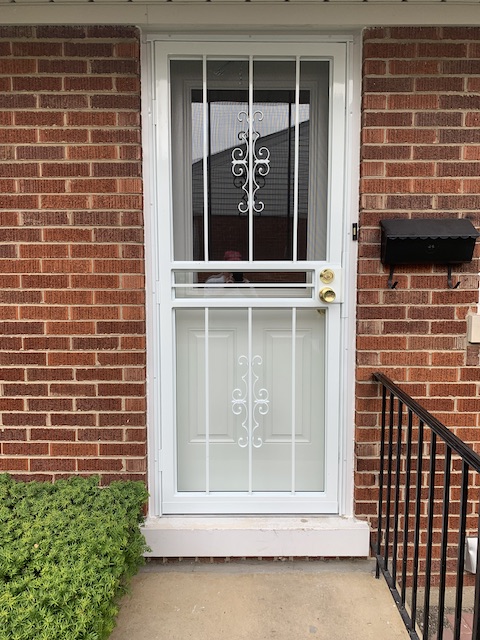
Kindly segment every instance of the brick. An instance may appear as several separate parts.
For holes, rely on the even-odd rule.
[[[57,272],[62,273],[85,273],[90,272],[92,266],[91,261],[87,260],[63,259],[57,259],[53,260],[45,259],[42,262],[42,271],[46,273],[53,273]]]
[[[62,380],[73,380],[73,374],[71,370],[67,369],[43,368],[33,368],[27,370],[27,381],[39,381]]]
[[[21,412],[23,413],[4,413],[2,416],[2,422],[4,426],[46,426],[46,415],[42,414],[27,413]]]
[[[81,109],[88,108],[88,99],[86,95],[82,94],[68,94],[61,93],[57,94],[40,94],[39,99],[39,108],[68,110],[71,109]]]
[[[33,396],[46,396],[48,391],[48,386],[45,384],[22,384],[19,383],[15,384],[4,384],[4,396],[10,397]]]
[[[40,75],[38,76],[30,75],[27,77],[20,76],[12,78],[13,82],[13,91],[29,91],[33,92],[50,91],[62,91],[62,79],[59,77],[52,77]]]
[[[387,104],[390,109],[411,109],[415,110],[436,109],[440,106],[440,108],[453,108],[451,107],[447,107],[443,105],[442,98],[440,98],[435,94],[423,94],[414,93],[410,94],[392,94],[387,99]]]
[[[30,430],[30,440],[33,441],[39,440],[42,441],[74,441],[76,438],[76,430],[72,429],[50,428],[34,428]]]
[[[98,381],[100,380],[105,381],[109,381],[116,380],[121,381],[123,378],[123,373],[122,369],[108,368],[104,368],[96,367],[98,368],[86,369],[77,369],[76,374],[76,379],[79,381]]]
[[[94,274],[96,275],[82,274],[81,276],[77,275],[72,275],[71,280],[71,287],[76,288],[103,289],[114,289],[118,288],[120,284],[119,277],[116,275]]]
[[[118,163],[109,163],[106,162],[102,163],[93,163],[92,167],[93,175],[97,177],[109,177],[113,176],[118,177],[137,177],[141,175],[141,165],[138,163],[128,163],[124,162]]]
[[[5,472],[20,471],[27,471],[29,467],[29,460],[26,458],[8,458],[0,457],[0,470]]]
[[[74,337],[72,340],[72,348],[80,350],[92,350],[96,351],[101,350],[116,350],[119,346],[119,341],[118,337],[102,337],[86,338]]]
[[[106,130],[102,129],[95,129],[91,131],[91,139],[94,144],[98,144],[102,142],[109,144],[115,143],[120,144],[140,144],[141,138],[140,131],[137,129],[110,129]],[[116,109],[120,109],[123,107],[113,104],[107,108]],[[133,100],[129,95],[131,101]],[[119,101],[117,97],[117,102]]]
[[[0,95],[0,109],[27,109],[36,107],[36,98],[34,95],[10,94]]]
[[[75,471],[76,467],[76,461],[72,459],[58,458],[34,458],[30,460],[30,468],[32,472],[39,471]]]
[[[63,288],[67,288],[69,283],[68,280],[68,276],[64,275],[43,275],[22,275],[21,279],[22,287],[26,288],[41,289],[52,288],[56,289]]]
[[[3,453],[6,455],[21,455],[25,456],[38,455],[48,455],[49,451],[49,447],[48,443],[34,442],[28,442],[16,443],[10,442],[12,443],[3,443]]]
[[[118,211],[80,211],[73,213],[73,223],[77,225],[86,226],[118,226],[120,223],[120,216]],[[84,246],[81,248],[85,249],[85,254],[89,253],[89,257],[118,257],[118,250],[112,250],[112,247],[105,247],[105,253],[101,252],[101,247]],[[78,252],[82,249],[79,247],[74,248]]]
[[[145,332],[145,322],[117,322],[111,321],[109,322],[97,322],[97,329],[100,333],[107,334],[113,333],[118,334],[137,334],[135,333],[144,334]]]
[[[68,383],[60,384],[52,383],[50,386],[50,395],[69,396],[79,396],[83,397],[90,396],[97,396],[96,390],[94,385],[83,384],[73,383]]]
[[[0,332],[6,335],[14,335],[16,334],[25,335],[42,334],[46,331],[43,322],[0,322]]]
[[[122,400],[119,398],[109,398],[104,397],[100,398],[76,398],[76,407],[78,411],[120,411],[122,407]]]
[[[69,305],[87,305],[93,303],[93,292],[89,291],[73,290],[75,291],[45,291],[45,302],[50,304]]]
[[[88,176],[90,172],[90,168],[87,163],[67,162],[62,164],[54,162],[42,164],[42,176],[46,178],[57,178],[61,176],[67,178],[81,176]]]
[[[14,58],[10,59],[2,58],[0,66],[0,75],[17,76],[21,73],[30,76],[36,72],[36,59],[22,59]],[[16,81],[19,78],[15,78]]]
[[[413,160],[425,160],[429,159],[434,160],[439,160],[460,159],[461,155],[461,147],[452,147],[440,145],[432,145],[430,146],[419,146],[413,148]]]
[[[69,60],[61,58],[59,59],[38,59],[38,71],[41,73],[76,74],[86,74],[88,71],[86,60]]]
[[[120,444],[102,443],[99,445],[100,455],[111,456],[137,456],[141,457],[146,455],[146,448],[144,444],[140,444],[130,443]]]
[[[94,43],[90,42],[79,42],[65,42],[64,49],[64,55],[68,57],[95,58],[102,57],[113,57],[113,46],[111,43],[101,42]]]
[[[66,113],[67,125],[76,126],[85,126],[92,127],[96,126],[109,127],[116,125],[116,117],[114,113],[110,112],[86,112],[78,111],[80,112]],[[84,151],[92,160],[104,156],[91,155],[94,148],[97,152],[104,149],[101,147],[95,147],[89,146],[88,149],[84,149]],[[114,146],[109,148],[113,151],[113,155],[109,154],[105,159],[114,158],[116,154],[116,150]]]
[[[145,415],[141,413],[137,414],[133,413],[105,413],[99,415],[99,424],[101,427],[112,426],[141,426],[145,424]]]
[[[54,337],[44,336],[46,337],[24,338],[23,343],[23,348],[26,350],[33,350],[37,351],[44,350],[62,350],[69,349],[70,345],[70,338],[66,337]]]
[[[43,143],[64,143],[68,144],[75,143],[88,143],[88,131],[85,129],[53,128],[39,129],[39,140]],[[67,108],[58,103],[59,101],[52,101],[52,104],[50,108],[55,108],[62,109]],[[46,104],[41,106],[48,108]],[[80,108],[79,104],[74,108]]]
[[[98,472],[109,471],[121,471],[125,468],[122,459],[107,459],[103,458],[93,459],[89,458],[84,460],[80,459],[78,461],[78,471],[94,471]]]
[[[17,349],[12,352],[0,353],[0,365],[46,365],[46,354],[42,353],[29,353],[19,352]]]
[[[117,158],[117,147],[113,145],[103,145],[99,146],[95,145],[90,145],[87,147],[83,146],[70,146],[67,150],[69,159],[76,160],[108,160]]]
[[[32,411],[43,411],[47,412],[54,411],[73,411],[73,402],[71,398],[28,398],[28,408]]]
[[[27,433],[26,429],[14,428],[8,428],[0,427],[0,441],[25,441],[27,437]]]
[[[49,366],[71,366],[75,367],[80,366],[93,366],[95,363],[95,354],[75,351],[67,352],[58,351],[60,352],[52,352],[48,354],[48,362]]]
[[[118,59],[116,60],[92,60],[90,67],[93,74],[97,74],[106,75],[110,74],[129,75],[139,75],[139,62],[135,60],[126,60]]]
[[[62,44],[60,43],[32,41],[23,41],[12,42],[12,52],[14,56],[50,57],[60,57],[62,54]]]
[[[91,443],[61,443],[53,442],[51,445],[51,456],[69,456],[75,457],[94,456],[98,456],[98,445]]]
[[[69,194],[67,195],[41,195],[41,208],[54,209],[70,209],[87,208],[88,204],[88,196],[74,195]]]
[[[366,112],[363,117],[363,123],[365,127],[397,127],[401,126],[406,127],[411,127],[413,124],[413,114],[408,112],[401,113],[387,112]]]
[[[85,27],[81,26],[54,25],[52,26],[42,26],[38,25],[36,28],[36,34],[37,38],[50,39],[80,39],[86,37]]]
[[[435,126],[442,127],[458,127],[462,126],[462,113],[443,112],[437,111],[439,112],[433,112],[415,113],[415,125],[422,127],[426,126],[431,127]]]
[[[136,384],[132,383],[124,384],[116,384],[98,383],[98,396],[107,396],[111,397],[118,396],[141,396],[145,395],[145,384]]]
[[[123,441],[123,436],[124,432],[123,429],[103,428],[89,428],[85,429],[78,429],[78,441],[89,441],[91,442],[96,441],[104,441],[108,442],[117,441]]]

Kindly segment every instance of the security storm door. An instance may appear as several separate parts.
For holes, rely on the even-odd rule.
[[[190,42],[156,42],[157,211],[159,311],[162,512],[171,514],[338,513],[340,335],[342,300],[342,251],[344,232],[344,199],[346,44]]]

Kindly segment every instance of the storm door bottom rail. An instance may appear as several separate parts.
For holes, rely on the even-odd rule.
[[[373,375],[380,384],[382,393],[378,512],[376,539],[372,539],[372,552],[376,559],[376,577],[383,573],[410,637],[414,640],[480,640],[480,558],[479,529],[480,456],[416,401],[380,372]],[[477,542],[476,563],[477,570],[475,574],[465,572],[465,553],[467,538]],[[465,622],[465,610],[471,621],[471,625]]]

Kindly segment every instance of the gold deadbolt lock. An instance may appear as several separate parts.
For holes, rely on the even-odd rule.
[[[320,279],[322,283],[326,284],[330,284],[334,279],[335,275],[333,270],[329,268],[326,268],[321,271],[320,275]]]
[[[336,294],[334,290],[329,287],[325,287],[320,290],[319,295],[320,299],[324,302],[329,303],[333,303],[336,298]]]

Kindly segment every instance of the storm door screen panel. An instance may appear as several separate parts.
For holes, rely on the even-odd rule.
[[[331,183],[336,165],[339,177],[343,169],[343,125],[334,127],[335,99],[343,106],[342,83],[335,82],[335,71],[343,83],[344,48],[334,50],[341,55],[340,67],[333,67],[334,55],[317,56],[314,45],[303,46],[309,55],[281,56],[278,45],[203,45],[196,43],[194,55],[171,55],[172,45],[164,45],[156,63],[170,86],[168,110],[162,102],[159,120],[169,124],[169,166],[160,163],[158,198],[171,223],[170,241],[160,237],[162,397],[162,506],[165,513],[268,513],[337,512],[338,502],[338,399],[340,306],[320,304],[318,296],[320,269],[341,263],[342,209],[334,206]]]

